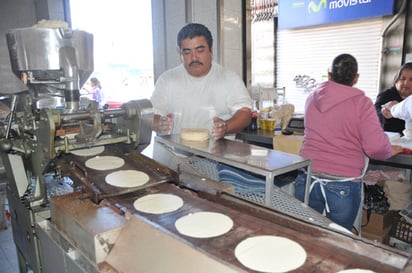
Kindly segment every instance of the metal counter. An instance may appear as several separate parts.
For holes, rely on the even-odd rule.
[[[160,144],[168,147],[178,154],[190,154],[204,157],[210,159],[257,174],[264,176],[266,178],[265,193],[265,199],[264,203],[267,207],[271,205],[271,198],[275,187],[273,182],[275,176],[287,173],[291,171],[306,168],[308,174],[307,179],[305,197],[305,203],[308,203],[309,192],[311,172],[311,161],[303,158],[299,156],[236,141],[227,139],[222,139],[218,140],[210,139],[205,142],[190,142],[181,140],[180,135],[172,135],[168,136],[155,136],[155,144]],[[156,157],[156,145],[154,146],[154,157]]]

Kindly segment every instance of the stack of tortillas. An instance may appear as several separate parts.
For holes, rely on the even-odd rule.
[[[194,128],[182,128],[181,131],[181,139],[187,141],[205,141],[209,139],[209,131],[208,129]]]

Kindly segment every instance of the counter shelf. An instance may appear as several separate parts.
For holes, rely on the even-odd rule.
[[[265,189],[264,204],[272,208],[272,197],[275,189],[274,178],[279,175],[303,168],[307,169],[308,175],[308,180],[310,179],[311,169],[311,161],[303,158],[299,156],[278,151],[229,139],[221,139],[216,141],[211,139],[204,143],[188,143],[180,139],[180,135],[172,135],[168,136],[155,136],[154,159],[175,170],[177,166],[171,166],[173,159],[167,159],[163,158],[164,152],[160,151],[166,147],[179,154],[194,155],[202,157],[260,175],[265,176]],[[308,204],[309,190],[310,183],[307,183],[305,195],[305,203]]]
[[[276,149],[276,147],[273,147],[274,132],[259,129],[255,131],[245,130],[236,134],[236,139],[242,140],[245,143],[255,144],[256,145]],[[412,182],[412,155],[399,154],[385,160],[370,159],[369,164],[372,165],[392,167],[401,169],[405,169],[405,173],[407,178]],[[400,145],[408,148],[412,148],[412,141],[407,141],[404,140],[400,141],[391,143],[393,144]]]

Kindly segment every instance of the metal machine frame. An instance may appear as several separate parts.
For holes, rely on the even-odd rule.
[[[56,158],[73,150],[119,143],[123,143],[140,152],[150,143],[153,117],[152,106],[149,100],[129,101],[118,109],[98,109],[97,104],[92,101],[85,105],[80,104],[80,89],[93,71],[93,36],[87,32],[60,27],[42,27],[12,29],[6,35],[13,72],[27,87],[26,91],[4,97],[0,102],[3,108],[9,109],[9,114],[1,120],[3,126],[0,131],[0,148],[3,161],[8,177],[7,192],[11,214],[11,222],[19,259],[20,270],[24,272],[30,268],[36,273],[42,272],[38,238],[35,228],[36,223],[50,218],[50,188],[66,183],[68,179],[62,175],[62,166],[56,165]]]

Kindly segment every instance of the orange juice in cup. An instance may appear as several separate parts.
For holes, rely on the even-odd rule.
[[[260,118],[259,121],[259,128],[263,130],[266,130],[266,119],[264,119]]]
[[[271,118],[265,120],[266,130],[270,131],[274,131],[275,127],[275,119],[269,119]]]

